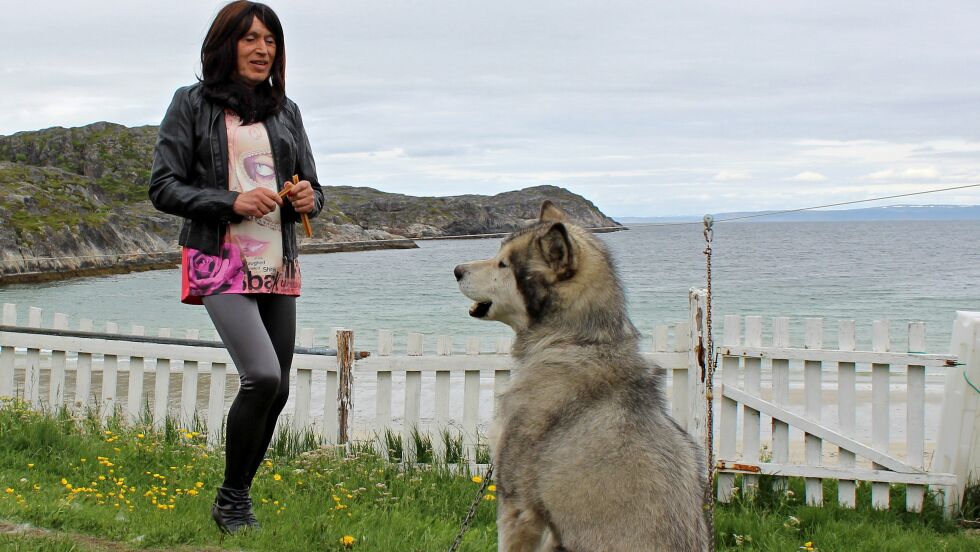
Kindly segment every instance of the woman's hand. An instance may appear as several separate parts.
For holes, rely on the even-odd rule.
[[[259,187],[244,193],[240,193],[233,205],[233,210],[236,214],[260,218],[274,210],[276,206],[282,204],[282,199],[273,191],[267,188]]]
[[[295,211],[299,213],[308,213],[312,211],[314,207],[314,192],[308,180],[301,180],[295,185],[289,182],[284,185],[291,187],[287,195]]]

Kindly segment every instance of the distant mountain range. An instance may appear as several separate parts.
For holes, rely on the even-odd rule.
[[[871,208],[832,210],[817,210],[792,212],[770,211],[713,213],[715,220],[719,220],[748,217],[738,222],[824,222],[847,221],[933,221],[980,220],[980,205],[898,205]],[[702,220],[702,216],[677,216],[673,217],[615,217],[618,221],[625,224],[679,222],[693,222]]]

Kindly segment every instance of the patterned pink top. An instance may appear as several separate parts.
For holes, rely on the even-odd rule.
[[[238,294],[271,293],[296,296],[300,294],[301,278],[298,259],[284,264],[280,210],[278,205],[273,211],[260,218],[246,217],[242,222],[228,225],[222,240],[220,255],[213,256],[185,246],[182,252],[182,285],[181,302],[188,304],[202,304],[201,297],[215,294],[234,293]],[[239,117],[226,109],[225,120],[228,139],[229,187],[231,191],[246,192],[261,186],[277,192],[277,185],[273,158],[266,128],[261,122],[243,126]]]

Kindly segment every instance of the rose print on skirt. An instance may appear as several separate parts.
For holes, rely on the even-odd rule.
[[[238,291],[241,287],[244,274],[244,264],[238,247],[231,243],[224,243],[221,248],[220,256],[209,255],[188,247],[183,250],[184,259],[183,266],[184,295],[185,302],[199,303],[197,301],[187,301],[188,298],[212,295],[224,292],[231,289]]]

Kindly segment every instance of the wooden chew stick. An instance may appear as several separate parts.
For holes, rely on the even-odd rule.
[[[307,238],[311,238],[313,235],[312,227],[307,214],[302,212],[301,217],[305,232]],[[297,174],[294,174],[292,178],[294,185],[297,185],[299,181],[299,178]],[[280,196],[285,195],[292,187],[286,187],[280,192]]]

